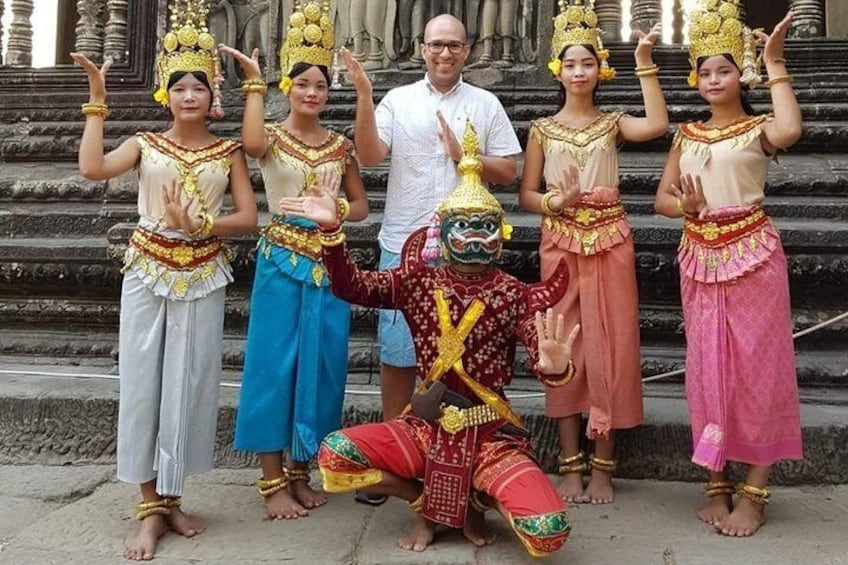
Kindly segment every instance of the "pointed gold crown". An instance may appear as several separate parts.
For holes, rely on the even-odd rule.
[[[592,46],[599,58],[601,65],[599,79],[605,81],[615,78],[615,70],[608,65],[609,52],[604,48],[601,36],[601,31],[598,27],[598,17],[594,9],[594,0],[559,0],[559,13],[554,19],[554,30],[551,45],[551,60],[548,67],[555,76],[559,76],[560,64],[560,56],[565,48],[575,45],[588,45]]]
[[[300,1],[295,4],[293,12],[290,17],[288,31],[279,53],[282,80],[279,87],[287,93],[284,82],[290,72],[294,65],[301,62],[331,68],[333,59],[334,35],[332,22],[329,15],[330,2],[326,0],[320,2],[312,0],[301,6]]]
[[[167,105],[167,85],[172,74],[176,72],[201,72],[205,74],[215,96],[216,103],[220,109],[220,93],[219,88],[220,64],[215,37],[209,31],[206,20],[208,9],[205,0],[169,0],[169,30],[161,41],[162,51],[158,54],[156,62],[158,87],[153,97],[163,105]]]
[[[441,220],[457,212],[493,212],[503,217],[504,211],[498,200],[492,195],[483,183],[480,175],[482,171],[482,164],[478,154],[479,146],[477,134],[472,122],[467,120],[465,129],[461,142],[463,156],[459,163],[458,168],[461,179],[460,184],[447,196],[441,202],[436,209],[436,214]]]
[[[697,62],[699,58],[730,54],[742,72],[741,83],[752,87],[761,82],[760,71],[761,62],[756,57],[757,41],[753,32],[741,19],[740,0],[700,0],[698,6],[689,13],[689,59],[691,70],[688,81],[690,86],[697,87]]]

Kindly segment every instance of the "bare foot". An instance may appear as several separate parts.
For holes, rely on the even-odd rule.
[[[313,490],[306,481],[292,481],[289,485],[289,491],[295,501],[299,502],[301,506],[307,509],[313,509],[326,504],[327,498],[321,493]]]
[[[465,523],[463,527],[463,535],[472,543],[477,547],[481,547],[492,544],[497,539],[497,534],[486,527],[485,514],[469,507]]]
[[[732,509],[732,499],[731,495],[717,495],[710,498],[707,504],[706,504],[697,511],[697,518],[708,525],[716,525],[721,523],[730,513]]]
[[[166,518],[167,525],[177,533],[185,537],[190,538],[201,533],[206,529],[206,522],[200,518],[191,516],[186,514],[178,507],[172,507],[170,513]]]
[[[583,494],[583,500],[595,504],[603,504],[612,503],[614,499],[614,490],[612,484],[612,478],[610,473],[598,470],[593,470],[590,480]]]
[[[285,488],[264,499],[266,509],[267,517],[272,520],[289,519],[295,519],[308,515],[308,510],[299,504]]]
[[[581,473],[565,473],[557,489],[560,496],[564,501],[572,503],[579,503],[587,501],[583,494],[583,479]]]
[[[164,516],[159,514],[154,514],[142,520],[136,533],[127,538],[123,554],[125,559],[137,561],[148,561],[153,559],[158,540],[163,535],[167,532],[168,526]]]
[[[723,520],[719,523],[715,524],[716,529],[724,535],[735,537],[746,537],[754,535],[765,522],[764,506],[756,503],[744,497],[740,498],[732,512]]]
[[[398,546],[403,549],[419,552],[424,551],[432,542],[434,538],[435,524],[427,520],[422,515],[418,514],[415,518],[415,522],[409,532],[398,540]]]

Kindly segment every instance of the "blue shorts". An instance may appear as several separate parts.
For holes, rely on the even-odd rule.
[[[415,350],[410,331],[404,316],[399,310],[380,310],[378,332],[378,338],[380,345],[380,359],[381,363],[397,367],[416,367]],[[381,270],[400,266],[400,254],[391,252],[381,247],[381,252],[379,266]]]

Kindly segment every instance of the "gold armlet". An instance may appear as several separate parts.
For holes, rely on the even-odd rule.
[[[349,201],[345,198],[339,198],[337,202],[337,208],[338,218],[339,222],[343,222],[349,217],[350,213],[350,205]]]
[[[640,78],[654,76],[658,75],[659,67],[655,64],[649,66],[643,67],[636,67],[635,71],[635,75]]]
[[[705,496],[712,497],[723,495],[732,495],[736,491],[734,483],[731,481],[712,481],[705,483],[703,488]]]
[[[93,116],[97,116],[105,119],[109,113],[107,104],[101,103],[86,103],[81,105],[81,112],[85,117]]]
[[[612,473],[616,470],[617,466],[617,461],[613,459],[604,459],[597,457],[593,454],[589,456],[589,464],[592,469],[597,469],[604,472]]]
[[[469,498],[469,503],[472,508],[476,511],[480,513],[484,513],[491,508],[483,503],[480,499],[480,493],[476,491],[472,491]]]
[[[747,498],[756,504],[763,506],[769,504],[771,493],[768,489],[756,487],[743,482],[737,485],[736,492],[739,496]]]
[[[417,499],[413,501],[408,503],[409,510],[415,513],[421,513],[423,509],[424,501],[424,492],[422,491],[421,495]]]
[[[263,498],[267,498],[280,491],[287,488],[289,482],[285,474],[277,478],[268,480],[260,479],[256,481],[257,490]]]
[[[320,232],[319,240],[322,246],[327,247],[334,247],[342,244],[345,240],[345,234],[340,228],[333,232]]]
[[[289,483],[294,482],[300,481],[304,482],[309,483],[311,478],[309,472],[310,471],[299,469],[289,469],[285,469],[285,474],[287,478]]]
[[[791,75],[785,74],[787,75],[781,75],[770,79],[764,84],[769,88],[773,86],[784,82],[792,84],[792,79]]]
[[[266,94],[268,89],[267,85],[265,81],[261,79],[252,79],[243,81],[241,87],[241,91],[246,94],[251,93],[258,93],[264,95]]]
[[[551,380],[543,378],[542,380],[545,385],[552,387],[558,387],[563,386],[569,383],[574,378],[576,370],[572,359],[569,359],[565,372],[565,376],[561,379],[557,380]]]
[[[555,192],[546,192],[542,197],[540,205],[543,214],[550,216],[557,216],[561,214],[562,210],[558,212],[553,211],[550,207],[550,200],[555,196]]]

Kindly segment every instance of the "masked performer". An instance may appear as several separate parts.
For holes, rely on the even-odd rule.
[[[768,164],[777,150],[791,146],[801,136],[801,115],[785,65],[784,42],[792,14],[777,25],[771,36],[749,30],[740,19],[739,1],[706,0],[690,17],[690,84],[710,106],[710,120],[680,125],[656,196],[656,209],[661,215],[684,218],[683,235],[678,255],[686,336],[686,388],[694,446],[693,462],[708,469],[711,478],[704,490],[710,501],[698,513],[699,518],[729,536],[751,536],[763,524],[770,493],[765,487],[771,465],[778,460],[803,458],[794,354],[787,264],[778,233],[762,209]],[[761,82],[756,51],[758,38],[766,43],[763,55],[768,72],[774,115],[755,115],[745,98],[745,91]],[[735,487],[725,472],[728,460],[748,464],[746,479]],[[731,496],[739,495],[735,507]]]
[[[220,237],[250,232],[256,228],[257,213],[246,165],[237,142],[216,138],[207,129],[207,115],[220,116],[219,64],[214,37],[206,31],[206,5],[198,0],[171,2],[171,29],[162,39],[163,51],[158,55],[156,100],[167,107],[173,122],[164,133],[139,133],[103,156],[103,123],[107,113],[105,84],[108,62],[100,70],[82,54],[71,54],[89,75],[90,102],[83,105],[86,123],[79,155],[80,172],[88,179],[107,180],[136,167],[139,177],[139,223],[130,240],[125,259],[121,303],[119,349],[120,397],[117,448],[117,478],[122,481],[140,485],[143,502],[138,505],[136,517],[141,523],[138,532],[127,540],[124,557],[135,560],[152,560],[158,540],[169,528],[189,538],[205,528],[201,519],[184,514],[179,507],[186,476],[213,468],[222,351],[225,287],[233,278]],[[235,212],[220,216],[224,196],[229,186]]]
[[[509,231],[500,203],[482,186],[476,134],[469,124],[462,141],[464,156],[459,165],[462,183],[438,205],[433,225],[416,231],[405,243],[400,267],[376,272],[359,271],[344,249],[344,234],[335,226],[321,233],[324,257],[334,293],[350,301],[372,307],[401,309],[411,328],[423,383],[412,399],[413,412],[384,423],[362,425],[327,435],[318,454],[326,491],[341,492],[357,489],[404,498],[419,515],[410,534],[399,541],[402,548],[421,551],[432,541],[435,522],[462,529],[470,540],[481,546],[492,539],[482,532],[482,507],[493,504],[505,516],[531,555],[548,555],[562,546],[571,531],[565,506],[551,482],[534,461],[526,431],[504,396],[504,387],[511,381],[517,340],[526,344],[534,371],[551,386],[564,385],[574,376],[569,352],[578,327],[566,337],[562,317],[555,323],[550,306],[561,298],[567,285],[567,267],[563,264],[546,283],[529,286],[493,266]],[[309,217],[324,226],[338,225],[332,196],[286,200],[284,210]],[[422,259],[439,255],[439,248],[448,265],[430,268]]]
[[[325,503],[327,498],[309,487],[308,463],[316,454],[322,437],[340,427],[348,358],[350,304],[332,295],[322,261],[316,223],[282,215],[280,199],[303,194],[323,172],[333,171],[342,176],[347,199],[337,201],[343,217],[358,221],[368,216],[368,204],[354,155],[352,141],[323,127],[318,117],[328,101],[333,41],[332,27],[327,12],[327,3],[309,2],[290,16],[288,33],[280,50],[281,88],[288,98],[291,110],[282,122],[263,125],[263,96],[267,89],[257,60],[222,44],[221,49],[237,58],[246,78],[242,88],[246,95],[243,129],[244,150],[259,161],[272,220],[262,231],[257,254],[257,265],[252,295],[241,396],[237,414],[235,448],[258,452],[263,477],[256,483],[270,519],[294,519]],[[284,466],[284,450],[289,452],[288,466]]]

